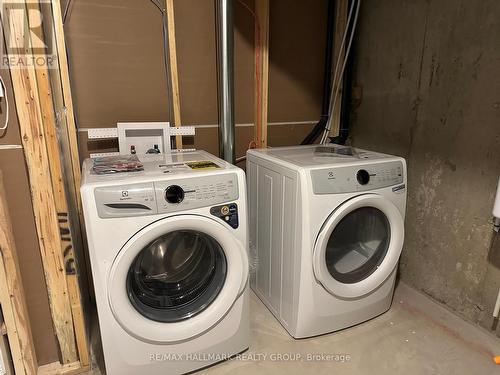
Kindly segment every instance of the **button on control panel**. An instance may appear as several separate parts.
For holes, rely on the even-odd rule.
[[[215,216],[222,220],[232,227],[232,228],[237,229],[239,225],[238,214],[238,207],[236,203],[231,203],[226,205],[216,206],[211,208],[210,213]]]
[[[311,175],[314,194],[344,193],[373,190],[403,183],[404,179],[403,172],[403,163],[399,161],[388,162],[354,166],[340,167],[312,170]]]
[[[155,190],[159,213],[170,212],[216,205],[232,201],[238,199],[238,182],[236,174],[225,174],[223,175],[216,175],[197,178],[181,179],[154,182]]]

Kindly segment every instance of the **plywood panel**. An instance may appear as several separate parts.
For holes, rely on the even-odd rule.
[[[0,70],[0,75],[3,79],[7,87],[7,91],[6,95],[9,102],[9,125],[6,131],[0,131],[0,145],[7,145],[20,144],[20,140],[19,129],[17,125],[17,118],[15,110],[15,102],[14,98],[12,94],[12,87],[10,75],[10,71],[3,69]],[[4,125],[6,114],[6,99],[2,98],[0,102],[0,127]]]
[[[167,90],[162,57],[162,15],[155,6],[148,1],[126,0],[108,0],[103,2],[75,0],[65,26],[66,37],[70,61],[70,68],[78,127],[107,127],[115,125],[119,121],[158,121],[167,119]]]
[[[115,126],[118,121],[163,121],[168,119],[166,96],[167,90],[162,62],[161,13],[147,1],[125,0],[107,0],[107,4],[74,0],[65,28],[69,49],[72,80],[78,126],[82,128]],[[326,0],[316,0],[309,2],[276,0],[271,2],[271,26],[270,35],[271,51],[269,121],[301,121],[318,119],[320,112],[326,21]],[[174,0],[181,116],[183,124],[217,124],[217,88],[215,22],[214,4],[212,0]],[[253,0],[241,0],[250,11],[238,1],[234,1],[235,43],[235,114],[237,123],[253,123],[254,93],[254,33]],[[211,137],[209,146],[206,139],[196,139],[198,143],[217,152],[217,137]],[[285,130],[283,143],[299,143],[301,139]],[[82,141],[80,145],[83,155],[87,155],[87,148]],[[277,135],[281,128],[269,131]]]
[[[326,34],[327,0],[317,0],[304,2],[297,0],[272,0],[270,4],[269,54],[270,52],[269,71],[270,76],[269,81],[270,88],[269,97],[269,122],[310,120],[319,119],[321,109],[323,72]]]
[[[0,150],[0,168],[4,176],[4,183],[6,191],[16,246],[19,257],[20,268],[27,301],[28,312],[30,317],[37,359],[40,365],[50,363],[58,360],[57,347],[53,330],[44,278],[31,202],[28,180],[24,162],[23,152],[20,148],[12,150]]]
[[[20,375],[24,374],[29,375],[35,373],[38,369],[26,302],[19,264],[19,255],[16,248],[5,188],[3,181],[3,175],[0,170],[0,287],[0,302],[3,315],[5,319],[5,326],[16,374]]]

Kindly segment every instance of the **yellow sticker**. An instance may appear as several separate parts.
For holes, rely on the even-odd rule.
[[[218,165],[211,161],[197,161],[195,162],[189,162],[185,163],[186,165],[192,169],[197,170],[217,169],[221,168]]]

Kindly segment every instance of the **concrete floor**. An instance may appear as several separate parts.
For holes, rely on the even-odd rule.
[[[228,361],[195,373],[198,374],[215,375],[236,374],[241,375],[258,373],[264,375],[311,373],[315,375],[330,374],[383,374],[402,373],[406,375],[419,374],[483,374],[500,374],[500,365],[495,365],[492,360],[493,355],[500,355],[500,339],[489,333],[464,321],[428,298],[405,285],[400,283],[397,289],[392,307],[388,312],[370,321],[342,331],[310,339],[293,340],[253,293],[251,299],[251,317],[252,339],[250,349],[243,354],[250,358]],[[308,360],[307,354],[318,354],[316,360]],[[281,354],[282,358],[288,355],[287,360],[277,360]],[[343,359],[334,355],[342,355],[347,359]],[[331,358],[321,357],[329,354]]]

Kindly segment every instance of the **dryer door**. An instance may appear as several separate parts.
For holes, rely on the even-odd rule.
[[[327,291],[336,296],[344,298],[356,298],[369,293],[381,285],[396,268],[402,248],[404,237],[404,220],[396,206],[389,200],[381,196],[373,194],[365,194],[347,201],[336,209],[329,217],[322,227],[315,243],[313,259],[313,265],[315,277],[324,287]]]
[[[155,343],[168,343],[188,340],[208,330],[221,320],[244,290],[248,276],[248,261],[246,247],[236,239],[229,229],[212,219],[195,215],[178,215],[156,221],[135,234],[122,248],[113,263],[108,279],[108,296],[111,309],[116,319],[124,330],[140,340]]]

